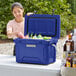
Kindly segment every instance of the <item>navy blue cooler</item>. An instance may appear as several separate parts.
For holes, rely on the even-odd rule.
[[[25,24],[24,35],[28,34],[27,33],[31,34],[31,33],[39,35],[40,33],[42,36],[53,37],[49,40],[37,39],[22,39],[18,38],[14,40],[16,46],[15,51],[16,49],[16,61],[19,63],[29,63],[44,64],[48,64],[52,63],[56,61],[56,50],[55,45],[56,45],[58,40],[60,37],[60,16],[58,15],[51,15],[37,14],[33,14],[29,16],[25,15]]]

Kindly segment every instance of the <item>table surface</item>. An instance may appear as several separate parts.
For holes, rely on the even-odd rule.
[[[61,61],[62,60],[57,59],[56,62],[48,65],[43,65],[35,64],[31,64],[23,63],[25,64],[21,63],[17,63],[16,61],[16,57],[11,55],[1,55],[0,53],[0,66],[4,66],[17,67],[28,68],[35,69],[48,70],[56,71],[60,71]]]

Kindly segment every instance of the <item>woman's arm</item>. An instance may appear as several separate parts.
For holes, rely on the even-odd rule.
[[[17,37],[19,32],[13,32],[10,30],[8,30],[7,33],[8,38],[12,38]]]

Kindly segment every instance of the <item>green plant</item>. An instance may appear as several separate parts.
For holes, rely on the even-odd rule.
[[[11,12],[11,7],[12,3],[16,2],[20,2],[24,7],[24,11],[25,9],[24,14],[24,15],[28,12],[32,12],[37,11],[36,15],[37,14],[52,14],[52,10],[55,9],[55,13],[53,13],[61,16],[61,30],[62,32],[62,30],[67,32],[68,31],[72,30],[74,27],[75,25],[76,27],[75,16],[71,11],[71,7],[70,9],[71,5],[71,4],[68,3],[68,0],[10,0],[4,1],[6,0],[0,0],[0,34],[5,35],[6,35],[6,26],[9,20],[13,19],[14,18]],[[63,35],[61,32],[61,36]],[[1,39],[3,36],[0,37]]]
[[[62,30],[61,28],[61,34],[60,32],[61,36],[61,37],[65,37],[66,35],[66,30]]]

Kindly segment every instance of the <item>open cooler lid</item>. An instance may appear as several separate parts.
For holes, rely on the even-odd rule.
[[[50,36],[56,38],[60,38],[60,15],[55,15],[41,14],[33,14],[29,16],[25,15],[25,22],[24,35],[28,34],[26,33],[32,34],[30,33],[36,34],[38,34],[36,35],[40,34],[44,36]]]

